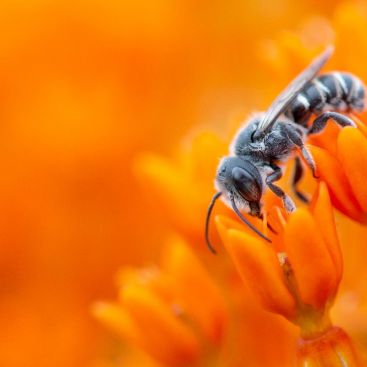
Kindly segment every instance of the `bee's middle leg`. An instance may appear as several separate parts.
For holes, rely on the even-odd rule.
[[[292,180],[292,188],[294,193],[297,197],[299,199],[303,202],[305,203],[309,203],[309,199],[306,194],[305,194],[298,190],[297,186],[298,182],[302,179],[304,171],[301,160],[297,155],[295,158],[295,163]]]
[[[282,176],[282,172],[279,166],[273,165],[274,172],[269,175],[266,179],[266,183],[270,190],[276,195],[280,198],[281,198],[284,206],[287,212],[291,212],[295,210],[297,208],[296,207],[292,199],[279,187],[273,184],[273,182],[278,181]]]
[[[289,138],[292,142],[294,144],[300,149],[302,156],[311,170],[313,174],[313,177],[318,178],[317,174],[316,173],[316,166],[315,162],[311,153],[304,144],[301,133],[294,128],[289,126],[286,127],[287,134]]]

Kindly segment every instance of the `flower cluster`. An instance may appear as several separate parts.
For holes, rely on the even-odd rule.
[[[264,223],[252,218],[252,223],[273,240],[271,244],[261,239],[238,222],[232,212],[222,204],[218,205],[215,219],[217,231],[211,230],[213,240],[224,245],[231,262],[221,250],[220,256],[213,258],[204,252],[203,226],[207,205],[213,192],[212,183],[218,159],[225,154],[228,145],[212,133],[202,133],[194,138],[188,150],[180,150],[172,160],[151,154],[145,154],[136,159],[135,170],[148,194],[158,202],[171,227],[185,239],[172,239],[168,248],[162,252],[162,263],[159,268],[123,271],[119,282],[120,296],[118,303],[100,303],[95,305],[94,314],[111,328],[121,333],[126,341],[145,351],[161,366],[226,366],[235,367],[243,365],[260,366],[357,367],[363,366],[364,348],[356,348],[352,340],[357,335],[362,342],[365,331],[341,319],[340,306],[334,314],[332,308],[338,301],[338,290],[342,299],[349,295],[355,296],[354,277],[347,276],[351,266],[357,264],[362,270],[363,264],[351,259],[350,248],[366,243],[367,203],[367,129],[361,116],[350,115],[358,126],[341,129],[330,124],[322,135],[311,138],[308,143],[316,163],[318,179],[306,175],[303,186],[313,196],[310,205],[298,204],[297,211],[287,215],[278,200],[269,191],[265,197]],[[276,46],[267,44],[268,49],[273,49],[273,66],[282,71],[283,65],[274,61],[284,50],[300,47],[299,38],[284,34]],[[361,236],[351,234],[349,244],[340,242],[350,235],[344,229],[357,224]],[[367,303],[362,296],[355,303],[359,309],[365,309]],[[287,190],[287,174],[279,184]],[[307,59],[309,52],[304,50],[299,59]],[[343,284],[344,267],[348,281]],[[272,232],[267,230],[267,223],[271,224]]]
[[[165,366],[193,366],[200,363],[205,364],[212,358],[218,358],[218,352],[222,343],[227,324],[227,312],[224,300],[213,280],[182,239],[173,237],[169,242],[163,257],[161,267],[153,267],[141,269],[125,269],[119,275],[119,286],[120,290],[119,303],[98,303],[94,305],[93,311],[96,316],[126,338],[133,344],[144,350],[150,355]]]
[[[299,365],[344,366],[357,366],[361,365],[348,335],[340,328],[333,326],[329,312],[334,302],[343,272],[343,261],[334,219],[333,207],[342,208],[353,198],[352,183],[346,167],[340,157],[338,176],[333,180],[322,179],[331,174],[332,165],[323,164],[321,153],[336,161],[339,152],[313,145],[312,150],[316,159],[320,179],[317,189],[309,206],[298,208],[293,214],[287,215],[273,195],[266,195],[267,219],[277,231],[268,233],[274,243],[270,245],[256,236],[235,219],[231,212],[222,207],[218,209],[222,214],[215,218],[219,234],[246,288],[238,294],[239,290],[229,264],[222,266],[222,282],[216,284],[183,240],[174,239],[163,253],[162,265],[158,268],[149,268],[141,270],[126,269],[119,275],[120,299],[118,304],[100,303],[95,306],[94,313],[98,318],[121,334],[134,345],[145,351],[165,366],[197,365],[202,366],[214,360],[220,363],[228,363],[228,354],[235,343],[232,334],[236,318],[240,319],[241,312],[260,313],[255,304],[272,313],[282,315],[300,330],[299,344],[296,349],[297,329],[283,329],[288,345],[294,345],[293,354],[281,354],[273,365],[278,366],[281,361],[287,365],[297,358]],[[176,203],[179,215],[171,222],[189,239],[195,238],[203,232],[202,224],[193,221],[189,228],[182,226],[182,213],[189,205],[180,195],[184,187],[191,186],[205,163],[200,157],[203,151],[210,152],[212,146],[214,156],[222,146],[214,135],[204,134],[194,140],[192,149],[179,159],[186,164],[170,163],[162,158],[148,156],[139,158],[136,165],[144,182],[149,184],[149,192],[157,190],[162,198],[166,195],[166,211]],[[367,145],[363,132],[364,125],[358,129],[346,128],[338,132],[337,140],[365,149]],[[203,207],[200,196],[191,194],[191,202]],[[346,186],[349,190],[347,198],[340,195]],[[223,286],[228,288],[225,296],[218,290]],[[260,228],[266,231],[266,224],[254,222]],[[207,267],[212,267],[206,255],[203,259]],[[354,164],[359,164],[360,158],[354,155]],[[358,204],[359,214],[363,215],[362,205]],[[267,320],[268,327],[272,328],[273,320]],[[176,169],[182,180],[173,174]],[[353,186],[358,190],[358,180]],[[352,218],[351,212],[343,211]]]
[[[337,366],[343,366],[331,361],[338,358],[345,360],[348,366],[357,366],[358,364],[353,348],[346,334],[338,328],[334,328],[329,317],[329,310],[333,303],[342,274],[342,258],[335,227],[333,212],[326,185],[322,181],[309,209],[301,208],[286,218],[278,211],[281,216],[282,229],[280,247],[276,249],[264,241],[246,232],[235,222],[225,217],[217,216],[217,225],[225,245],[232,258],[235,265],[243,280],[251,289],[254,295],[267,311],[280,314],[300,327],[301,339],[298,356],[300,365],[306,365]],[[339,351],[334,353],[335,345],[339,346],[339,337],[341,338]],[[318,356],[319,352],[323,354],[325,361],[321,362]],[[326,343],[324,338],[333,338],[333,343]]]

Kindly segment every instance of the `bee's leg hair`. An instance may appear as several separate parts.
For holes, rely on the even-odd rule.
[[[296,207],[292,199],[279,187],[272,183],[278,180],[282,177],[282,173],[281,168],[275,165],[272,165],[274,172],[269,175],[266,179],[266,183],[271,191],[276,195],[282,199],[283,203],[284,206],[287,212],[291,212],[295,210],[297,208]]]

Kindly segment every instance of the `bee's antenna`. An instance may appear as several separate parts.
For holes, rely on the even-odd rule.
[[[235,201],[233,195],[230,195],[230,199],[231,201],[232,207],[235,212],[244,224],[245,224],[257,234],[266,241],[270,242],[272,241],[268,238],[255,227],[243,216],[237,207],[235,203]]]
[[[213,197],[210,203],[207,211],[206,222],[205,231],[205,235],[207,246],[212,253],[215,254],[216,254],[216,250],[214,248],[211,244],[209,237],[209,226],[211,214],[213,208],[216,201],[222,194],[221,192],[217,192]]]

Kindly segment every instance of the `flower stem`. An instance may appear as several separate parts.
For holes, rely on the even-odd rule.
[[[323,334],[311,339],[300,338],[297,349],[297,367],[363,367],[357,356],[355,350],[349,337],[341,328],[335,327],[331,327],[328,331]]]

